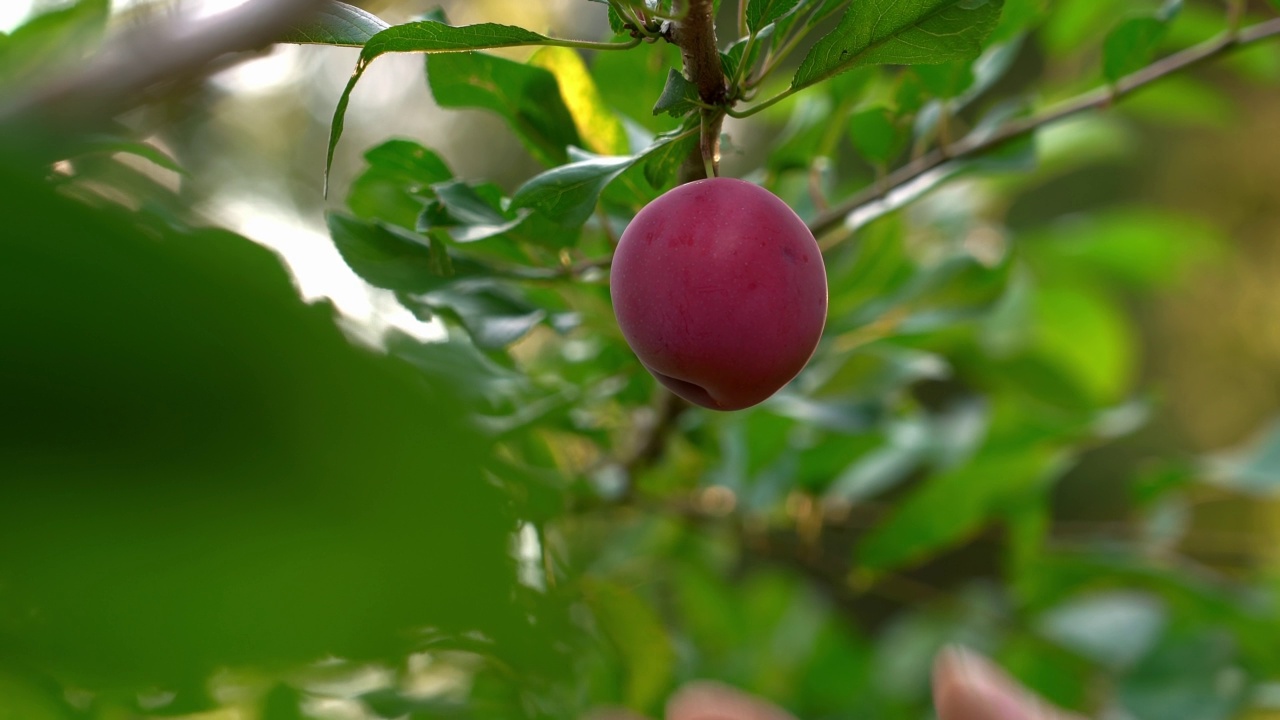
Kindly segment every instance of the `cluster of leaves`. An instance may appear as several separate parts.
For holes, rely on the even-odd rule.
[[[350,269],[447,334],[432,346],[393,336],[387,348],[449,394],[425,406],[441,417],[470,417],[466,430],[407,424],[423,441],[418,458],[380,455],[356,475],[422,482],[378,494],[395,518],[407,505],[443,534],[399,538],[424,565],[369,565],[378,577],[346,577],[351,595],[440,599],[432,618],[393,616],[438,630],[411,647],[428,653],[403,662],[404,647],[349,647],[325,635],[324,650],[396,669],[378,689],[334,691],[331,676],[298,674],[266,697],[267,716],[297,717],[299,702],[340,694],[361,711],[385,717],[573,717],[605,704],[657,714],[666,695],[684,679],[714,677],[760,692],[805,717],[923,717],[930,657],[946,642],[965,642],[993,655],[1033,687],[1067,708],[1120,711],[1137,718],[1230,718],[1280,675],[1280,623],[1264,577],[1226,579],[1191,567],[1180,555],[1191,498],[1205,480],[1263,494],[1280,474],[1275,439],[1208,461],[1171,451],[1095,470],[1096,448],[1125,446],[1159,408],[1139,384],[1142,347],[1130,305],[1178,286],[1189,268],[1226,251],[1217,228],[1193,217],[1086,194],[1082,182],[1124,173],[1135,118],[1206,122],[1205,104],[1227,102],[1211,86],[1188,76],[1169,81],[1114,113],[1028,131],[988,153],[950,159],[893,187],[881,187],[893,170],[961,138],[992,133],[1084,88],[1114,86],[1158,57],[1256,22],[1240,5],[1119,0],[743,0],[737,21],[720,24],[728,104],[707,109],[667,40],[684,3],[611,0],[609,42],[569,41],[502,24],[452,26],[441,12],[398,27],[336,1],[317,25],[298,28],[288,40],[363,48],[332,125],[330,162],[352,91],[371,62],[386,52],[425,52],[429,89],[439,106],[492,111],[545,169],[509,194],[496,184],[458,177],[432,148],[398,138],[372,148],[328,230]],[[731,163],[813,221],[855,193],[873,197],[819,235],[829,273],[830,311],[825,336],[809,368],[783,392],[757,408],[727,415],[686,408],[661,390],[630,353],[613,320],[606,281],[611,246],[634,213],[675,183],[709,109],[739,117],[724,145]],[[1053,489],[1064,481],[1125,489],[1126,532],[1064,537],[1054,523]],[[153,186],[139,191],[152,229],[113,232],[119,244],[163,226],[168,243],[192,243],[178,200]],[[81,203],[112,204],[91,191],[129,170],[76,157],[86,181],[63,188]],[[1231,58],[1241,76],[1275,82],[1280,66],[1274,47],[1257,46]],[[405,436],[400,400],[359,415],[364,435]],[[255,668],[316,649],[282,632],[276,654],[199,658]],[[48,631],[33,657],[64,657],[76,641]],[[499,536],[515,543],[509,564],[479,552]],[[40,18],[0,43],[0,58],[19,40],[56,21]],[[26,633],[0,597],[0,636]],[[452,571],[484,555],[490,583]],[[164,158],[117,137],[102,149]],[[536,46],[525,61],[475,51]],[[369,562],[356,539],[336,565]],[[326,434],[311,448],[326,460],[340,453]],[[208,576],[232,589],[261,575]],[[454,602],[458,591],[477,599],[470,615]],[[503,512],[474,514],[481,494]],[[47,581],[70,598],[90,591]],[[424,694],[422,675],[448,679]],[[374,513],[351,533],[387,522]],[[468,489],[448,503],[450,482]],[[373,534],[380,550],[396,540]]]

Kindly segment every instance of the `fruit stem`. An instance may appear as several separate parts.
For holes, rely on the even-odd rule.
[[[724,116],[723,108],[727,98],[726,82],[716,43],[713,8],[714,0],[689,0],[683,18],[674,24],[670,40],[680,48],[686,77],[697,88],[700,101],[711,109],[700,109],[701,140],[682,165],[679,178],[681,183],[714,176],[719,153],[719,135]]]

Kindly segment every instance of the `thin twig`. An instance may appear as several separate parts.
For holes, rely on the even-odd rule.
[[[815,217],[809,225],[812,232],[819,236],[840,228],[849,215],[864,206],[882,200],[890,193],[949,161],[986,152],[1014,139],[1084,111],[1106,108],[1114,101],[1168,76],[1218,57],[1236,49],[1280,36],[1280,19],[1273,19],[1219,37],[1162,59],[1143,69],[1121,79],[1112,86],[1098,88],[1051,107],[1036,115],[1011,122],[993,132],[977,131],[951,144],[928,153],[889,174],[883,183],[869,187]]]

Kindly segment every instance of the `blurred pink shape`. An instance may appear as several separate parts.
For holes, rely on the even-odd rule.
[[[1002,670],[980,655],[958,647],[945,649],[936,657],[933,675],[933,697],[939,720],[1085,720],[1080,716],[1063,711],[1050,705],[1024,688]]]

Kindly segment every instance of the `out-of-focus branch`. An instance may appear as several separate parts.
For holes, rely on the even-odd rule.
[[[323,5],[324,0],[253,0],[237,8],[202,20],[188,16],[168,19],[127,31],[110,41],[102,51],[37,86],[19,89],[14,97],[0,97],[0,136],[16,131],[34,132],[47,136],[89,129],[148,100],[157,89],[206,75],[213,69],[225,66],[217,62],[233,53],[257,50],[272,43],[291,27],[303,22]]]
[[[688,5],[683,18],[676,23],[671,32],[671,41],[681,49],[687,79],[697,87],[700,99],[708,107],[700,110],[702,116],[701,141],[682,165],[679,174],[679,182],[683,183],[707,177],[708,169],[715,170],[719,159],[719,138],[724,116],[723,110],[717,109],[726,101],[726,83],[716,43],[713,0],[687,0]]]
[[[895,190],[950,161],[980,154],[1043,127],[1085,111],[1105,108],[1118,99],[1173,74],[1221,56],[1235,49],[1275,37],[1280,36],[1280,18],[1224,34],[1220,37],[1159,60],[1147,67],[1121,79],[1112,86],[1095,89],[1051,107],[1036,115],[1011,122],[993,132],[976,132],[927,154],[897,169],[880,182],[850,197],[813,219],[808,225],[817,237],[838,229],[849,215],[860,208],[882,200]]]

